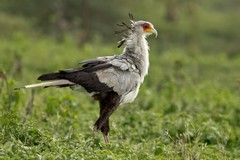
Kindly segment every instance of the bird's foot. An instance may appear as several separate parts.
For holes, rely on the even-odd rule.
[[[104,134],[103,133],[104,141],[107,145],[109,142],[109,136]]]
[[[107,144],[108,142],[109,144],[109,138],[108,133],[106,134],[107,133],[103,133],[104,142]],[[99,129],[97,125],[94,125],[93,130],[93,139],[95,139],[95,133],[99,131]]]
[[[92,135],[93,139],[95,139],[95,133],[98,131],[97,126],[94,125]]]
[[[99,129],[98,128],[96,125],[94,125],[93,130],[93,138],[95,138],[95,133],[98,132]]]
[[[99,129],[97,125],[94,125],[93,127],[93,131],[94,133],[98,131]]]

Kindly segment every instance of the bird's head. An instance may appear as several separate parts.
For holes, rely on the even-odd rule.
[[[157,32],[152,23],[145,21],[141,20],[137,21],[135,21],[132,15],[133,14],[129,14],[131,25],[131,26],[123,22],[121,24],[117,24],[117,26],[124,28],[123,29],[119,31],[115,31],[115,34],[123,33],[127,31],[128,31],[129,34],[127,35],[125,34],[122,38],[122,40],[117,43],[119,43],[118,48],[121,47],[130,36],[143,36],[145,37],[150,35],[154,33],[157,38]]]
[[[140,35],[149,36],[147,35],[155,34],[156,38],[157,36],[157,32],[152,23],[145,21],[139,20],[141,21],[132,21],[132,32],[134,32]]]

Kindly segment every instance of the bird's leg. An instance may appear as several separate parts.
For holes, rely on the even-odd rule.
[[[106,122],[105,122],[101,128],[101,131],[103,135],[105,143],[109,143],[109,140],[108,135],[110,130],[109,123],[109,117]],[[99,102],[100,106],[100,117],[101,115],[102,114],[107,103],[107,101],[103,100]]]
[[[103,135],[105,143],[109,143],[109,133],[110,129],[109,124],[109,118],[103,125],[101,128],[101,131]]]
[[[96,122],[95,123],[93,128],[94,132],[98,131],[100,128],[102,132],[104,137],[105,142],[108,142],[108,134],[110,129],[109,124],[109,118],[111,115],[116,109],[118,107],[120,98],[119,97],[115,92],[110,92],[105,98],[99,101],[100,103],[100,116]]]
[[[102,133],[104,138],[105,143],[109,143],[109,140],[108,135],[110,130],[109,123],[109,117],[106,122],[102,125],[101,130]],[[100,116],[103,112],[104,108],[108,102],[103,99],[99,100],[100,112]]]
[[[102,132],[104,138],[104,142],[107,143],[109,143],[109,133],[110,129],[109,124],[109,120],[107,120],[103,125],[101,128],[101,132]],[[93,132],[93,139],[95,139],[95,132],[97,132],[97,131],[94,127]]]

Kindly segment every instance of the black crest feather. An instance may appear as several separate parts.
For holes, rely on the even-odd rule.
[[[119,24],[115,24],[119,27],[121,27],[121,29],[119,30],[114,32],[115,34],[119,34],[124,33],[128,31],[132,30],[132,26],[127,24],[128,23],[123,22]],[[123,39],[118,42],[120,44],[116,47],[120,48],[125,42],[127,38],[127,35],[125,35],[121,38]],[[130,12],[129,14],[129,18],[131,22],[134,21],[134,18],[132,14]]]

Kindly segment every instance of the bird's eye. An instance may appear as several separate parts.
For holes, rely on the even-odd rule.
[[[142,25],[143,29],[147,29],[150,28],[149,24],[145,23]]]

